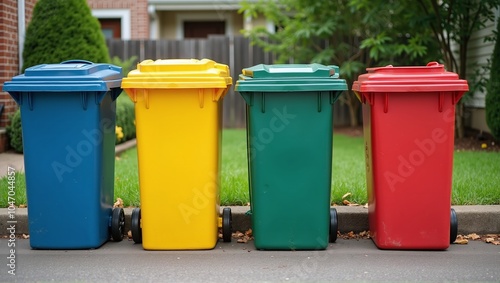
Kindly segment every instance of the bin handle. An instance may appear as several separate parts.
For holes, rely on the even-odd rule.
[[[85,60],[78,59],[74,59],[72,60],[67,60],[60,63],[63,64],[78,64],[76,63],[85,64],[93,64],[93,62]]]

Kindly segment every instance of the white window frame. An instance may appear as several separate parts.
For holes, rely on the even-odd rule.
[[[126,40],[131,40],[131,14],[130,9],[96,9],[92,11],[92,15],[99,19],[121,19],[121,39]]]

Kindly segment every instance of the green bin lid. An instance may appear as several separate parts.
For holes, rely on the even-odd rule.
[[[235,90],[241,92],[281,92],[285,91],[290,92],[317,91],[340,91],[347,90],[347,85],[344,79],[339,79],[339,66],[327,66],[319,64],[280,64],[270,65],[260,64],[243,70],[235,86]]]

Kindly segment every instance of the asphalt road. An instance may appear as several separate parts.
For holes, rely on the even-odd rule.
[[[16,239],[15,264],[15,275],[10,275],[7,263],[10,252],[7,239],[0,239],[1,258],[0,273],[0,282],[11,281],[27,282],[36,281],[109,281],[174,282],[321,282],[344,281],[494,281],[500,281],[500,246],[495,246],[481,242],[470,242],[466,245],[453,245],[446,251],[408,251],[380,250],[375,247],[371,240],[338,240],[325,251],[256,251],[252,242],[246,244],[232,243],[219,243],[214,250],[204,251],[143,251],[142,246],[126,240],[118,243],[110,242],[95,250],[72,250],[66,251],[44,250],[31,250],[28,240]]]

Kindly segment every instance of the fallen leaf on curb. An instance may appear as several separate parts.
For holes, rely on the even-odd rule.
[[[132,238],[132,233],[130,229],[127,233],[128,238]]]
[[[495,239],[491,237],[487,238],[485,240],[486,243],[491,243],[495,241]]]
[[[492,244],[495,245],[500,245],[500,241],[493,241]]]
[[[251,228],[244,233],[237,231],[234,233],[232,235],[233,238],[237,239],[237,243],[246,243],[251,240],[253,240],[253,233]]]
[[[472,240],[476,240],[481,238],[480,236],[475,233],[474,233],[467,235],[467,238]]]
[[[351,195],[351,193],[347,192],[349,193],[344,194],[342,197],[342,199],[344,199]]]
[[[348,240],[349,239],[357,239],[355,240],[364,239],[370,239],[370,231],[363,231],[359,233],[355,233],[352,231],[351,231],[347,233],[338,233],[338,237],[344,239]]]
[[[20,203],[19,208],[25,208],[28,206],[25,204],[21,204]]]
[[[22,237],[25,239],[27,239],[31,236],[24,234],[22,234]]]
[[[454,244],[459,244],[463,245],[468,244],[468,240],[466,239],[459,239],[455,240]]]
[[[346,205],[350,205],[351,203],[347,200],[343,200],[343,204]]]
[[[463,245],[468,244],[468,240],[463,237],[465,236],[460,235],[459,234],[454,242],[456,244],[461,244]]]
[[[367,203],[362,207],[364,208],[368,208],[368,203]]]
[[[121,198],[117,198],[117,201],[114,203],[113,208],[120,207],[118,208],[122,208],[124,207],[123,204],[123,200]]]

